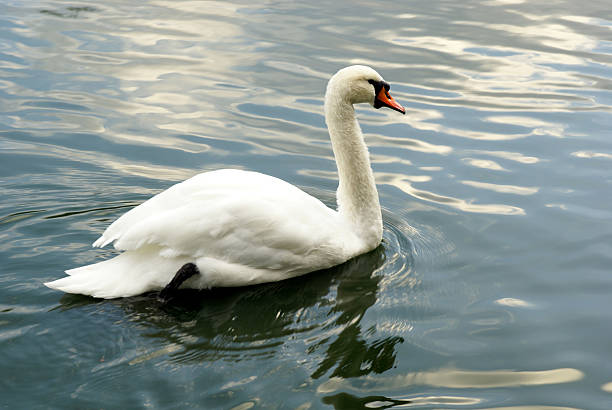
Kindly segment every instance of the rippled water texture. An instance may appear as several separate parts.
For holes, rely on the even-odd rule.
[[[7,0],[0,8],[0,408],[377,408],[400,407],[461,409],[610,409],[612,401],[612,142],[612,9],[609,2],[490,0],[406,2],[195,2],[191,1],[89,2]],[[407,115],[360,106],[358,113],[370,150],[384,212],[385,230],[383,247],[336,268],[293,280],[251,288],[190,293],[174,305],[162,306],[151,296],[105,301],[51,291],[41,283],[63,276],[63,270],[109,258],[117,252],[89,247],[113,219],[174,183],[202,171],[228,166],[259,171],[285,178],[333,206],[337,178],[322,112],[323,91],[330,74],[353,62],[372,65],[392,84],[392,93],[407,109]]]

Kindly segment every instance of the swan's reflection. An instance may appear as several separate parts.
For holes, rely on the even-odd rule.
[[[160,340],[164,346],[172,346],[168,359],[174,363],[188,363],[220,360],[243,360],[250,357],[274,357],[284,345],[297,337],[307,346],[306,354],[316,356],[316,368],[310,376],[317,378],[327,374],[344,378],[384,372],[395,364],[395,345],[404,341],[401,337],[375,338],[373,329],[361,329],[361,322],[366,310],[376,302],[380,276],[376,272],[385,262],[385,248],[381,246],[375,250],[334,268],[286,281],[252,287],[195,292],[186,291],[170,305],[162,305],[151,295],[100,302],[99,300],[66,294],[61,300],[62,308],[73,308],[94,303],[111,303],[123,309],[127,314],[126,319],[143,327],[142,336]]]

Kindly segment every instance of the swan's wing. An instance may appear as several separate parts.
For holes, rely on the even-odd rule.
[[[342,237],[343,226],[336,212],[328,208],[318,200],[282,180],[258,173],[233,170],[221,170],[198,175],[168,189],[128,212],[112,224],[93,246],[103,246],[113,241],[117,249],[132,250],[151,245],[160,247],[162,256],[170,257],[184,255],[196,258],[206,256],[255,268],[286,269],[296,264],[304,263],[306,257],[330,258],[330,263],[342,262],[341,247],[337,238]]]

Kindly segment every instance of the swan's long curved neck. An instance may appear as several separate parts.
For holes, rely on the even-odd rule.
[[[339,183],[337,194],[338,212],[355,227],[356,233],[370,245],[372,249],[379,245],[382,235],[382,217],[378,194],[370,162],[368,150],[365,144],[361,130],[356,118],[353,106],[349,101],[344,100],[331,86],[327,91],[325,102],[325,115],[339,174]]]

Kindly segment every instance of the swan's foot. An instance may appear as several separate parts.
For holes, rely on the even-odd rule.
[[[175,293],[179,288],[182,283],[194,275],[200,273],[198,269],[195,264],[191,263],[185,263],[176,273],[174,277],[160,292],[158,296],[158,300],[165,303],[172,299]]]

